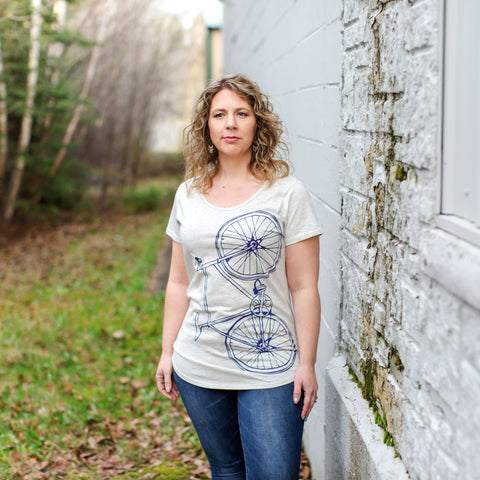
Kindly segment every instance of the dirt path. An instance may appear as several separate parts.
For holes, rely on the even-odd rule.
[[[164,243],[162,247],[158,252],[155,266],[152,272],[150,280],[147,289],[153,294],[159,294],[162,290],[164,291],[167,283],[170,265],[170,261],[172,245],[171,239],[169,237],[165,237]]]

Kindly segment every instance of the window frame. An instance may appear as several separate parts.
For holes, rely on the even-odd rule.
[[[439,194],[437,214],[435,221],[436,226],[458,236],[480,247],[480,221],[463,216],[458,211],[462,208],[452,200],[457,194],[458,185],[452,180],[446,180],[447,171],[452,168],[452,160],[449,167],[449,159],[454,157],[453,149],[450,145],[455,142],[455,133],[452,126],[455,122],[457,110],[451,110],[457,105],[458,93],[460,89],[456,81],[451,67],[447,73],[447,67],[459,57],[446,61],[449,48],[457,48],[459,31],[456,27],[455,20],[458,14],[459,3],[451,0],[444,0],[441,12],[440,26],[442,25],[441,37],[442,43],[441,53],[442,77],[440,101],[441,121],[440,129],[441,137],[439,157],[441,162],[438,171],[438,187]],[[469,161],[473,162],[480,161],[480,151],[476,157],[467,157],[464,164],[468,166]],[[476,66],[478,78],[480,79],[480,55],[479,53]],[[477,102],[478,121],[480,126],[480,102]],[[446,35],[449,27],[452,32],[450,36]],[[447,119],[447,110],[453,114]],[[477,189],[480,193],[480,183]],[[448,99],[447,95],[454,95]],[[449,16],[447,20],[447,12],[449,12]]]

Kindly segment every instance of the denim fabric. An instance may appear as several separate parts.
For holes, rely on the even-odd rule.
[[[293,383],[278,388],[251,390],[226,390],[208,389],[195,386],[174,375],[183,402],[196,430],[210,464],[213,480],[298,480],[299,474],[303,422],[301,418],[302,400],[296,406],[293,402]]]

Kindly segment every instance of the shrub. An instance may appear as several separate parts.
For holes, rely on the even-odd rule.
[[[123,210],[133,213],[141,213],[154,211],[160,209],[166,202],[171,200],[175,194],[175,190],[171,188],[159,188],[151,185],[148,189],[131,189],[124,193],[122,199],[121,199]]]

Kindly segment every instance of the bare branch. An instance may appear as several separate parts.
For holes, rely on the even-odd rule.
[[[92,50],[91,55],[82,90],[79,97],[80,103],[75,107],[73,116],[67,127],[65,134],[62,141],[62,147],[57,156],[47,176],[47,182],[55,175],[63,161],[67,152],[67,145],[71,142],[81,116],[84,108],[84,104],[95,76],[98,61],[100,56],[102,45],[105,39],[107,31],[107,27],[110,19],[116,8],[115,0],[106,0],[105,5],[105,12],[101,22],[96,40],[96,44]],[[34,199],[38,201],[39,197]]]
[[[27,21],[29,18],[29,16],[10,16],[12,15],[0,18],[0,23],[10,21],[23,22]]]

